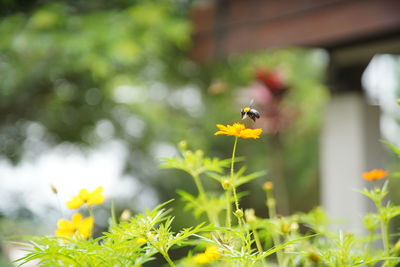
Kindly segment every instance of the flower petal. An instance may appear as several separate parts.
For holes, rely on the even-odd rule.
[[[219,130],[224,131],[228,130],[227,129],[227,127],[221,124],[217,124],[216,126],[217,126]]]
[[[84,201],[78,196],[74,196],[73,199],[67,202],[66,205],[69,209],[77,209],[81,207],[84,203]]]
[[[375,169],[371,171],[363,173],[363,178],[366,180],[377,180],[385,178],[388,174],[388,172],[384,170],[380,169]]]
[[[84,219],[83,219],[77,228],[78,232],[85,238],[87,238],[91,236],[92,229],[94,225],[94,220],[92,217],[88,217]]]
[[[55,235],[59,237],[72,237],[74,235],[74,231],[70,231],[59,229],[58,229],[55,231]]]
[[[57,225],[58,229],[68,231],[73,231],[74,227],[72,222],[65,219],[60,219],[59,221],[58,219]]]
[[[244,124],[239,123],[235,123],[232,125],[226,125],[226,126],[219,124],[215,125],[218,127],[219,131],[215,132],[214,135],[226,135],[239,137],[247,139],[249,138],[258,139],[262,132],[262,129],[252,129],[246,128]]]
[[[105,200],[105,196],[103,194],[103,187],[100,186],[95,190],[89,194],[88,198],[87,203],[89,206],[94,205],[102,204]]]
[[[88,190],[86,189],[81,189],[78,195],[82,200],[84,202],[86,202],[88,200],[89,194]]]
[[[75,213],[72,217],[71,223],[72,221],[72,223],[75,227],[76,228],[78,227],[81,222],[83,217],[81,213]]]
[[[141,245],[147,242],[147,240],[145,238],[141,237],[139,237],[136,241],[135,243],[138,245]]]
[[[208,257],[212,259],[216,259],[220,257],[221,255],[221,254],[218,249],[215,245],[211,246],[210,246],[206,248],[205,253]]]
[[[207,256],[208,255],[204,253],[200,253],[194,256],[194,261],[196,261],[198,263],[203,264],[207,263],[212,260]]]

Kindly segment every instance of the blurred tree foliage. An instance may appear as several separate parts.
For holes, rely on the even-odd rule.
[[[120,140],[126,147],[129,154],[126,164],[126,172],[160,190],[162,199],[170,198],[176,188],[192,187],[191,181],[177,171],[157,171],[156,151],[168,149],[181,140],[185,138],[194,149],[201,148],[212,155],[228,157],[232,144],[212,135],[216,130],[215,123],[231,123],[240,119],[239,88],[246,88],[255,81],[254,66],[270,67],[283,66],[288,71],[291,90],[283,105],[296,107],[299,117],[283,135],[285,167],[290,191],[302,198],[311,189],[315,190],[315,182],[317,175],[317,138],[320,113],[326,94],[321,83],[326,62],[321,52],[290,49],[237,56],[202,64],[193,62],[189,56],[191,27],[186,17],[190,1],[157,0],[129,1],[31,1],[28,5],[23,1],[1,1],[0,41],[0,133],[1,155],[16,163],[29,152],[34,157],[44,151],[44,146],[29,146],[28,137],[37,134],[37,139],[50,146],[65,142],[92,147],[111,140]],[[252,170],[265,169],[267,158],[272,158],[270,144],[250,143],[239,145],[239,151],[252,156],[252,161],[248,162]]]

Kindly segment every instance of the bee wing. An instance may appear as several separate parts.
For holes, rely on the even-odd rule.
[[[253,105],[254,101],[254,99],[251,99],[249,106],[250,107]]]

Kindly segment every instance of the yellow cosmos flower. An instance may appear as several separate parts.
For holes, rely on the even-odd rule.
[[[375,169],[371,171],[363,173],[363,178],[366,180],[377,180],[385,178],[388,174],[388,172],[380,169]]]
[[[196,255],[195,254],[194,260],[199,263],[202,264],[204,264],[221,257],[221,254],[217,247],[214,245],[207,247],[207,248],[204,253],[200,253]]]
[[[99,186],[94,191],[90,192],[86,189],[81,189],[78,195],[73,197],[74,198],[66,203],[66,204],[69,209],[77,209],[81,207],[85,203],[89,206],[100,204],[101,204],[105,201],[105,197],[103,194],[103,187]]]
[[[226,125],[217,124],[218,129],[220,130],[213,134],[216,135],[225,135],[234,136],[247,139],[250,138],[256,139],[259,138],[260,134],[262,133],[262,129],[254,129],[246,128],[244,124],[239,123],[235,123],[232,125]]]
[[[94,224],[94,221],[92,217],[88,217],[84,219],[83,218],[82,214],[78,213],[75,213],[72,217],[71,221],[70,221],[66,219],[62,219],[58,220],[57,225],[57,230],[55,231],[55,235],[61,237],[73,237],[75,234],[84,238],[87,238],[91,236],[91,232]]]

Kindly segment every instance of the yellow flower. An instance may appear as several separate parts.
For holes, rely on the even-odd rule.
[[[375,169],[371,171],[363,173],[363,178],[366,180],[377,180],[385,178],[388,174],[388,172],[380,169]]]
[[[200,253],[194,256],[194,260],[198,263],[203,264],[207,263],[212,260],[204,253]]]
[[[227,135],[239,137],[247,139],[250,138],[256,139],[259,138],[260,134],[262,133],[262,129],[252,129],[246,128],[244,124],[239,123],[235,123],[232,125],[226,125],[217,124],[218,129],[220,130],[213,134],[216,135]]]
[[[55,231],[55,235],[61,237],[71,237],[75,235],[81,236],[85,238],[87,238],[91,236],[91,232],[94,224],[94,221],[92,217],[88,217],[84,219],[83,218],[82,214],[78,213],[75,213],[72,217],[71,221],[70,221],[66,219],[62,219],[58,220],[57,225],[57,230]]]
[[[139,245],[141,245],[147,242],[147,239],[143,238],[144,237],[140,237],[136,240],[136,244]]]
[[[218,249],[214,244],[213,246],[209,246],[205,251],[205,253],[208,257],[212,259],[216,259],[220,257],[221,255]]]
[[[200,253],[196,255],[195,254],[194,260],[199,263],[202,264],[204,264],[216,259],[220,257],[221,255],[221,253],[219,252],[217,247],[213,245],[214,246],[211,246],[207,247],[204,253]]]
[[[86,189],[81,189],[78,195],[73,197],[74,198],[66,203],[66,204],[69,209],[77,209],[81,207],[81,206],[86,203],[89,207],[90,206],[98,204],[102,204],[104,202],[105,198],[103,194],[103,187],[99,186],[94,191],[90,192]]]

